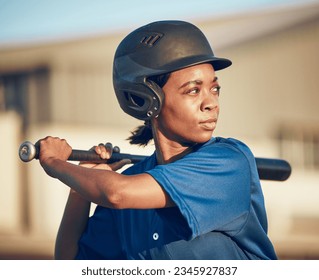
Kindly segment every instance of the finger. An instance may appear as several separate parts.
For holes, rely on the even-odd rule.
[[[105,145],[102,143],[101,142],[98,146],[94,146],[94,151],[103,159],[107,159],[111,158],[112,152],[113,147],[111,143],[106,143]]]
[[[131,160],[129,159],[123,159],[117,162],[113,162],[115,163],[109,164],[109,165],[113,171],[115,171],[123,167],[128,164],[131,164]]]
[[[104,145],[108,152],[112,153],[113,151],[113,147],[112,143],[108,142]]]
[[[112,143],[108,142],[105,145],[103,144],[100,145],[102,151],[101,156],[104,159],[110,159],[112,155],[113,151],[113,147]]]
[[[104,149],[104,144],[101,143],[96,146],[93,146],[94,149],[97,154],[101,155]]]

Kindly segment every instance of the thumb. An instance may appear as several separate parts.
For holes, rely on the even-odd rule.
[[[129,159],[122,159],[122,160],[115,162],[111,164],[109,164],[109,165],[113,171],[115,171],[119,169],[128,164],[131,164],[131,160]]]

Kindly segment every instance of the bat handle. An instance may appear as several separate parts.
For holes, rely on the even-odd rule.
[[[141,161],[147,156],[143,156],[128,154],[120,153],[120,148],[116,146],[113,149],[113,153],[111,158],[107,160],[99,158],[101,157],[93,151],[77,150],[73,149],[70,156],[69,156],[68,160],[73,161],[91,162],[100,163],[106,163],[104,162],[111,163],[124,159],[130,159],[132,163],[136,163]],[[38,142],[34,144],[28,141],[25,141],[20,145],[19,150],[19,155],[20,159],[24,162],[28,162],[34,159],[39,159],[39,154],[40,148]]]

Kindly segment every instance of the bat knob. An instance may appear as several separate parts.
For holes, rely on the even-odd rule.
[[[37,153],[35,145],[28,141],[26,141],[22,143],[19,148],[19,156],[22,161],[27,162],[31,161],[32,160],[36,157],[36,153]]]

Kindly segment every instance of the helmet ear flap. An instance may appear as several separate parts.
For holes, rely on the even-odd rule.
[[[122,87],[118,90],[122,91],[122,94],[118,95],[122,98],[120,103],[123,110],[130,115],[138,119],[146,121],[158,116],[160,112],[164,99],[164,95],[162,89],[153,81],[148,80],[141,84],[136,84],[132,87],[132,83],[128,83],[125,87],[126,82],[122,82]]]
[[[147,114],[149,117],[149,118],[145,120],[149,120],[154,117],[157,117],[159,114],[161,110],[164,100],[164,94],[162,89],[158,84],[151,80],[146,80],[146,84],[150,91],[150,95],[152,99],[151,105],[150,108],[151,110],[147,112]]]

